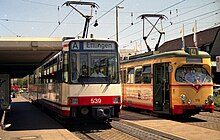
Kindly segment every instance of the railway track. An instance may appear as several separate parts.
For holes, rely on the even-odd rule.
[[[129,139],[130,140],[147,140],[145,139],[154,140],[159,140],[180,139],[182,140],[182,138],[168,134],[155,131],[127,121],[126,120],[154,120],[160,120],[161,118],[144,114],[134,112],[126,111],[123,110],[123,112],[121,115],[120,119],[116,119],[111,122],[112,123],[106,124],[96,124],[80,125],[80,129],[78,126],[76,128],[72,127],[69,130],[75,135],[77,135],[80,139],[87,140],[116,140],[120,139],[125,140]]]
[[[86,126],[87,128],[86,128],[87,130],[73,131],[72,129],[72,133],[80,138],[80,139],[85,140],[119,140],[117,139],[125,140],[129,139],[130,140],[147,140],[145,139],[154,140],[164,140],[177,139],[181,139],[174,136],[172,137],[164,134],[164,135],[159,134],[152,132],[151,132],[145,128],[128,122],[121,120],[119,121],[114,121],[110,124],[111,126],[111,128],[102,129],[100,126],[92,125],[97,129],[91,129],[88,131],[89,130],[87,129],[92,126]]]
[[[80,139],[85,140],[116,140],[121,139],[128,140],[126,139],[133,140],[137,140],[139,139],[135,137],[119,130],[118,130],[111,126],[111,124],[89,124],[87,125],[86,124],[78,126],[81,127],[79,131],[79,129],[72,129],[71,132],[75,135],[79,137]]]

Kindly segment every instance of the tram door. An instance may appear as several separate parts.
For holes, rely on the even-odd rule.
[[[154,64],[154,82],[153,91],[154,111],[164,112],[165,113],[169,113],[170,103],[169,86],[169,74],[168,69],[169,63],[160,63],[158,64]]]

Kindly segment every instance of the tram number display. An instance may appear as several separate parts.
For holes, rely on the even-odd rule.
[[[100,104],[102,102],[101,98],[91,98],[90,102],[91,100],[91,104]]]

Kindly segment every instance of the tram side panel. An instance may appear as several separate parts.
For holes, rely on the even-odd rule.
[[[121,73],[123,73],[122,77],[122,81],[123,107],[132,107],[136,108],[145,109],[153,111],[153,90],[152,77],[150,73],[151,73],[152,69],[151,65],[149,63],[145,64],[143,63],[145,62],[138,62],[134,64],[121,64],[121,69],[122,69]],[[140,71],[142,71],[144,72],[140,74]]]

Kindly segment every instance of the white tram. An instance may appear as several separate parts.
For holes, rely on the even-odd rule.
[[[84,39],[69,39],[63,41],[63,50],[37,69],[34,72],[29,78],[29,82],[30,98],[35,102],[37,102],[44,107],[54,112],[58,115],[73,120],[81,119],[104,120],[110,120],[110,118],[119,116],[121,101],[121,88],[119,74],[120,74],[118,46],[117,42],[112,40],[88,38]]]

